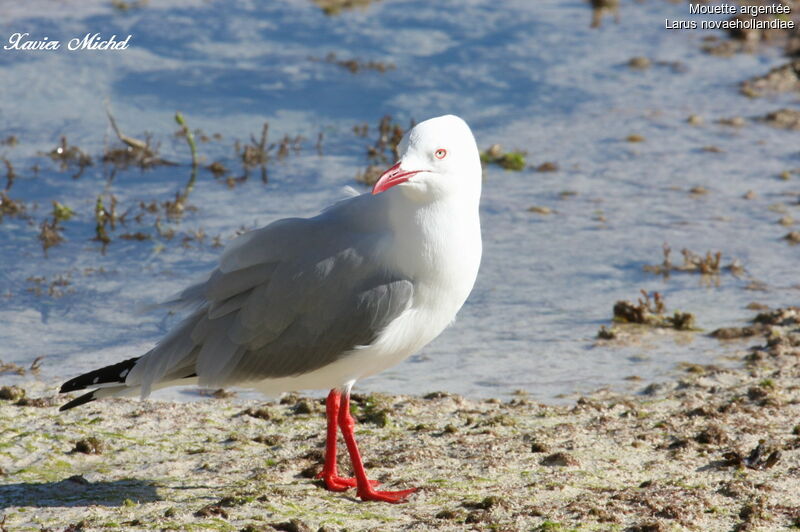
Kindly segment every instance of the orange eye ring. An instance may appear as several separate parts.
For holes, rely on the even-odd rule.
[[[434,156],[438,159],[442,160],[441,159],[445,158],[447,154],[447,150],[440,148],[435,151]]]

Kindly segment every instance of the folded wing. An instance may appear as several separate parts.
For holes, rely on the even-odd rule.
[[[152,350],[138,360],[126,379],[126,386],[141,386],[144,397],[161,381],[196,376],[202,385],[221,386],[303,374],[330,364],[358,347],[371,344],[385,327],[411,306],[414,290],[412,282],[387,268],[380,255],[386,235],[360,227],[348,227],[346,220],[331,225],[326,215],[310,219],[286,219],[241,236],[226,249],[219,266],[205,282],[185,290],[174,303],[193,306],[197,309]]]

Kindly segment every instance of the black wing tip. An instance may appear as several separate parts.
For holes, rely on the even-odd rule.
[[[78,397],[59,407],[59,411],[63,411],[97,400],[97,397],[95,397],[95,391],[91,392]]]
[[[67,393],[78,389],[75,384],[76,379],[72,379],[62,384],[59,390],[59,393]]]
[[[59,390],[59,393],[67,393],[85,389],[92,384],[86,382],[86,375],[90,374],[86,374],[74,378],[69,380],[62,384]]]
[[[135,365],[139,357],[135,357],[127,360],[92,371],[76,377],[65,382],[60,388],[59,393],[66,393],[84,389],[101,384],[112,383],[124,383],[128,373]]]

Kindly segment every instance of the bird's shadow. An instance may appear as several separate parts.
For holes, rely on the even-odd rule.
[[[140,503],[161,500],[154,485],[148,481],[136,479],[90,482],[79,475],[55,482],[33,483],[16,483],[0,485],[0,510],[15,506],[40,507],[73,507],[94,505],[99,506],[122,506],[128,500]]]

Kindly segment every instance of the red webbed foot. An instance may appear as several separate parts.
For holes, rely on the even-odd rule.
[[[357,494],[360,499],[364,501],[376,501],[392,503],[402,503],[407,502],[408,497],[413,493],[417,491],[417,488],[394,491],[381,491],[370,489],[359,489]]]

